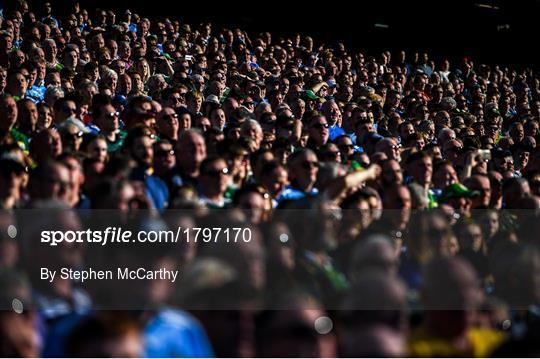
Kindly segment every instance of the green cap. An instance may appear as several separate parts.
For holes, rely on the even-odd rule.
[[[459,198],[471,198],[476,197],[480,195],[480,191],[473,191],[469,189],[461,183],[454,183],[444,188],[439,198],[439,202],[446,202],[452,199]]]
[[[312,91],[314,90],[309,89],[305,91],[304,92],[304,97],[308,99],[315,100],[319,99],[319,97]]]

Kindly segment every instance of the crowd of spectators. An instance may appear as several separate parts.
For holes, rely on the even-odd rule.
[[[540,254],[537,239],[540,203],[540,78],[534,70],[481,64],[468,57],[454,62],[425,53],[385,52],[369,55],[339,43],[326,46],[303,34],[285,37],[270,33],[250,34],[239,29],[220,29],[207,22],[193,26],[171,16],[150,19],[127,10],[82,9],[77,2],[67,2],[60,16],[48,1],[33,8],[24,0],[0,11],[0,263],[0,356],[162,356],[428,356],[540,355]],[[126,297],[139,298],[145,307],[116,311],[94,310],[98,295],[76,281],[58,280],[46,284],[27,273],[55,257],[82,269],[92,261],[122,261],[128,254],[115,252],[91,259],[55,248],[45,254],[35,243],[24,249],[8,233],[7,226],[15,221],[15,212],[34,209],[63,211],[53,218],[32,218],[21,230],[35,229],[49,220],[64,229],[82,227],[82,210],[148,211],[165,228],[202,226],[207,218],[217,215],[224,227],[233,222],[253,229],[253,241],[232,251],[224,245],[186,246],[147,257],[148,267],[181,268],[183,293],[163,281],[117,288]],[[252,303],[261,298],[267,301],[260,309]]]

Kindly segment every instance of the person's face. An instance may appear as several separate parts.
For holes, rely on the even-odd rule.
[[[406,138],[415,132],[414,126],[410,123],[402,127],[401,136],[401,138]]]
[[[318,145],[322,145],[326,143],[329,137],[329,125],[325,117],[321,116],[316,119],[314,119],[310,127],[309,134],[310,138],[312,138]]]
[[[178,120],[179,124],[179,131],[181,132],[191,128],[191,115],[186,113],[183,113],[185,114],[180,115]]]
[[[173,92],[168,98],[168,105],[173,108],[178,108],[182,105],[183,101],[182,95],[180,93],[176,92]]]
[[[318,160],[315,154],[309,152],[304,154],[298,158],[291,165],[290,173],[291,179],[297,181],[302,186],[306,187],[314,184],[317,178],[318,169],[319,165]]]
[[[484,234],[485,232],[486,238],[490,238],[498,232],[499,228],[499,218],[497,213],[493,211],[490,211],[483,217],[481,223]]]
[[[120,58],[125,59],[129,59],[131,55],[131,50],[130,46],[125,44],[121,44],[119,47],[118,52]]]
[[[41,195],[45,198],[54,198],[59,199],[69,204],[69,187],[70,183],[69,172],[65,166],[57,165],[53,167],[52,171],[47,174],[41,184]]]
[[[119,114],[116,110],[112,105],[108,104],[108,105],[103,106],[101,115],[99,119],[99,125],[102,131],[109,133],[117,131],[119,128]]]
[[[91,158],[94,158],[103,163],[106,162],[107,158],[107,142],[101,139],[99,139],[91,142],[88,146],[88,153]]]
[[[115,92],[117,85],[118,80],[117,76],[108,76],[106,79],[105,84],[110,87],[112,92]]]
[[[390,191],[388,198],[385,198],[385,203],[384,208],[389,209],[410,210],[412,207],[412,202],[411,198],[410,193],[406,187],[401,186],[396,190]]]
[[[342,163],[342,160],[341,153],[338,148],[335,144],[331,144],[326,150],[325,152],[321,154],[321,160],[327,162],[333,162]]]
[[[348,137],[344,137],[338,141],[338,147],[342,155],[342,158],[346,159],[353,155],[354,151],[354,146],[351,139],[347,136]]]
[[[446,142],[443,148],[443,152],[444,158],[454,162],[455,161],[457,160],[459,153],[460,150],[461,152],[462,146],[458,141],[454,140],[449,140],[451,141],[446,141]]]
[[[516,144],[522,141],[524,137],[524,131],[523,126],[522,124],[518,124],[514,126],[513,126],[510,131],[510,135],[512,139]]]
[[[59,113],[57,115],[58,121],[62,121],[71,116],[75,116],[77,113],[77,108],[75,102],[71,101],[66,101],[62,106],[60,109]]]
[[[514,171],[514,163],[513,158],[512,156],[508,156],[498,160],[498,171],[502,173],[509,171],[512,172]]]
[[[142,136],[134,140],[132,151],[133,156],[138,163],[147,167],[151,167],[154,155],[153,148],[153,141],[150,137],[146,136]]]
[[[8,130],[12,128],[15,124],[17,120],[18,112],[17,105],[15,101],[12,97],[6,97],[0,105],[0,127],[4,130]]]
[[[125,74],[120,78],[121,80],[119,83],[119,92],[123,93],[123,94],[127,95],[131,92],[132,88],[132,81],[130,77],[126,74]]]
[[[82,142],[82,138],[83,134],[77,127],[73,125],[69,125],[66,130],[62,134],[62,141],[63,147],[68,148],[74,152],[78,151]]]
[[[491,187],[489,179],[484,177],[480,177],[482,178],[478,178],[473,182],[469,186],[471,190],[479,191],[480,195],[477,199],[473,199],[473,208],[478,206],[487,207],[489,206],[491,197]]]
[[[261,194],[253,192],[249,192],[239,198],[238,207],[245,210],[247,215],[248,219],[251,223],[258,224],[263,220],[263,215],[266,209],[266,205],[267,201],[265,199]]]
[[[451,118],[447,111],[441,111],[436,115],[434,119],[435,125],[441,128],[445,127],[446,128],[451,126]]]
[[[274,169],[269,175],[267,180],[265,181],[270,192],[272,196],[276,197],[285,187],[288,183],[288,174],[284,167],[279,166]]]
[[[190,109],[191,107],[192,111],[193,112],[200,112],[201,110],[202,105],[203,101],[201,97],[199,97],[201,96],[191,97],[187,104]]]
[[[410,164],[409,171],[411,175],[415,181],[422,185],[426,185],[431,182],[432,174],[432,161],[430,157],[424,157]]]
[[[55,60],[57,55],[57,47],[55,42],[53,41],[46,41],[44,50],[45,50],[46,57],[52,60]]]
[[[37,126],[39,130],[42,130],[50,127],[53,121],[53,115],[51,109],[48,107],[41,107],[38,112],[38,122]]]
[[[427,107],[428,106],[421,106],[417,109],[416,118],[416,119],[420,121],[427,120],[429,119],[429,111]]]
[[[156,168],[171,169],[175,166],[176,163],[175,152],[171,143],[159,143],[155,146],[154,155],[154,165]]]
[[[530,152],[526,151],[519,151],[517,155],[517,161],[520,169],[522,169],[526,167],[529,161],[530,156]]]
[[[206,156],[206,145],[203,137],[197,134],[193,133],[186,137],[181,139],[178,143],[177,152],[176,150],[178,163],[193,164],[199,164],[203,161]]]
[[[398,162],[394,160],[389,160],[391,161],[386,162],[383,167],[382,178],[385,185],[391,186],[397,184],[401,184],[403,181],[403,175],[402,170]]]
[[[222,109],[218,109],[214,111],[213,111],[210,117],[210,121],[212,125],[222,129],[224,128],[226,122],[225,113]]]
[[[525,135],[529,136],[536,137],[539,131],[539,124],[536,122],[532,122],[527,126],[526,130]]]
[[[21,96],[25,94],[27,89],[27,81],[25,76],[21,73],[18,73],[12,77],[12,81],[11,82],[8,86],[12,92],[12,93],[16,95]]]
[[[38,119],[38,113],[36,105],[32,102],[28,101],[27,100],[22,107],[21,117],[20,121],[26,123],[26,124],[29,128],[33,128],[37,123]]]
[[[131,78],[135,89],[138,91],[142,91],[144,88],[144,84],[140,75],[138,74],[132,74]]]
[[[2,171],[0,174],[0,192],[3,198],[10,196],[16,200],[20,199],[20,191],[22,187],[23,182],[24,174],[23,172],[12,171],[6,172]]]
[[[329,119],[332,124],[336,124],[341,118],[341,112],[338,106],[335,102],[331,102],[329,106],[325,108],[325,115],[327,119]]]
[[[16,68],[20,66],[24,63],[25,59],[25,54],[21,51],[17,51],[12,55],[13,57],[13,63],[11,63],[11,66]]]
[[[464,215],[468,215],[470,212],[471,205],[471,201],[469,198],[459,197],[460,198],[455,198],[450,200],[449,203],[451,207],[460,213]]]
[[[64,65],[68,67],[69,68],[74,69],[77,67],[78,61],[78,55],[76,51],[70,51],[66,53],[64,59]]]
[[[422,151],[425,145],[425,142],[423,138],[418,138],[420,139],[416,139],[412,144],[412,146],[416,148],[417,150]]]
[[[400,150],[400,146],[397,142],[396,140],[392,139],[388,140],[385,140],[384,147],[383,145],[382,151],[386,154],[389,159],[394,159],[392,160],[400,161],[401,157]]]
[[[207,165],[207,166],[201,174],[201,183],[206,191],[216,193],[223,194],[227,188],[230,180],[230,172],[225,161],[223,160],[218,160],[211,163]]]
[[[435,173],[433,178],[434,184],[437,188],[444,188],[454,183],[458,182],[458,177],[454,167],[449,164],[443,166]]]

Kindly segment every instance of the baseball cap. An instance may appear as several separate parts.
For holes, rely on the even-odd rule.
[[[334,88],[337,87],[337,83],[336,81],[331,79],[332,80],[328,80],[327,83],[327,84],[330,88]]]
[[[304,97],[311,100],[316,100],[320,98],[315,94],[313,90],[309,89],[305,91],[304,90],[303,97]]]
[[[480,191],[474,191],[469,189],[461,183],[454,183],[444,188],[439,198],[439,202],[446,202],[452,199],[461,198],[472,198],[476,197],[480,195]]]
[[[208,95],[205,100],[204,102],[207,103],[211,103],[220,104],[219,99],[216,95]]]

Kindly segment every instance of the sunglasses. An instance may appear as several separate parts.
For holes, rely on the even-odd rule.
[[[121,114],[117,111],[109,113],[107,115],[108,118],[112,119],[119,116]]]
[[[62,112],[67,113],[76,113],[77,110],[73,108],[69,107],[63,107],[62,110]]]
[[[301,167],[305,169],[317,168],[319,167],[319,163],[315,161],[305,161],[301,163]]]
[[[174,113],[176,114],[168,114],[163,116],[163,119],[167,121],[171,121],[173,119],[178,119],[178,114]]]
[[[321,129],[325,128],[327,129],[329,128],[329,124],[327,123],[316,123],[318,124],[314,124],[312,127],[317,129]]]
[[[74,139],[82,138],[84,134],[83,131],[78,131],[80,132],[70,133],[65,133],[63,137]]]
[[[352,144],[345,144],[344,145],[340,145],[337,147],[343,150],[348,149],[354,149],[354,145]]]
[[[221,175],[228,175],[229,173],[229,169],[226,167],[225,167],[221,169],[212,169],[205,172],[206,175],[209,176],[213,177],[217,177]]]
[[[158,152],[157,150],[155,154],[156,156],[157,157],[174,156],[175,152],[174,150],[159,150]]]
[[[336,151],[336,152],[331,151],[322,154],[323,157],[329,159],[337,159],[338,156],[340,156],[340,152]]]

